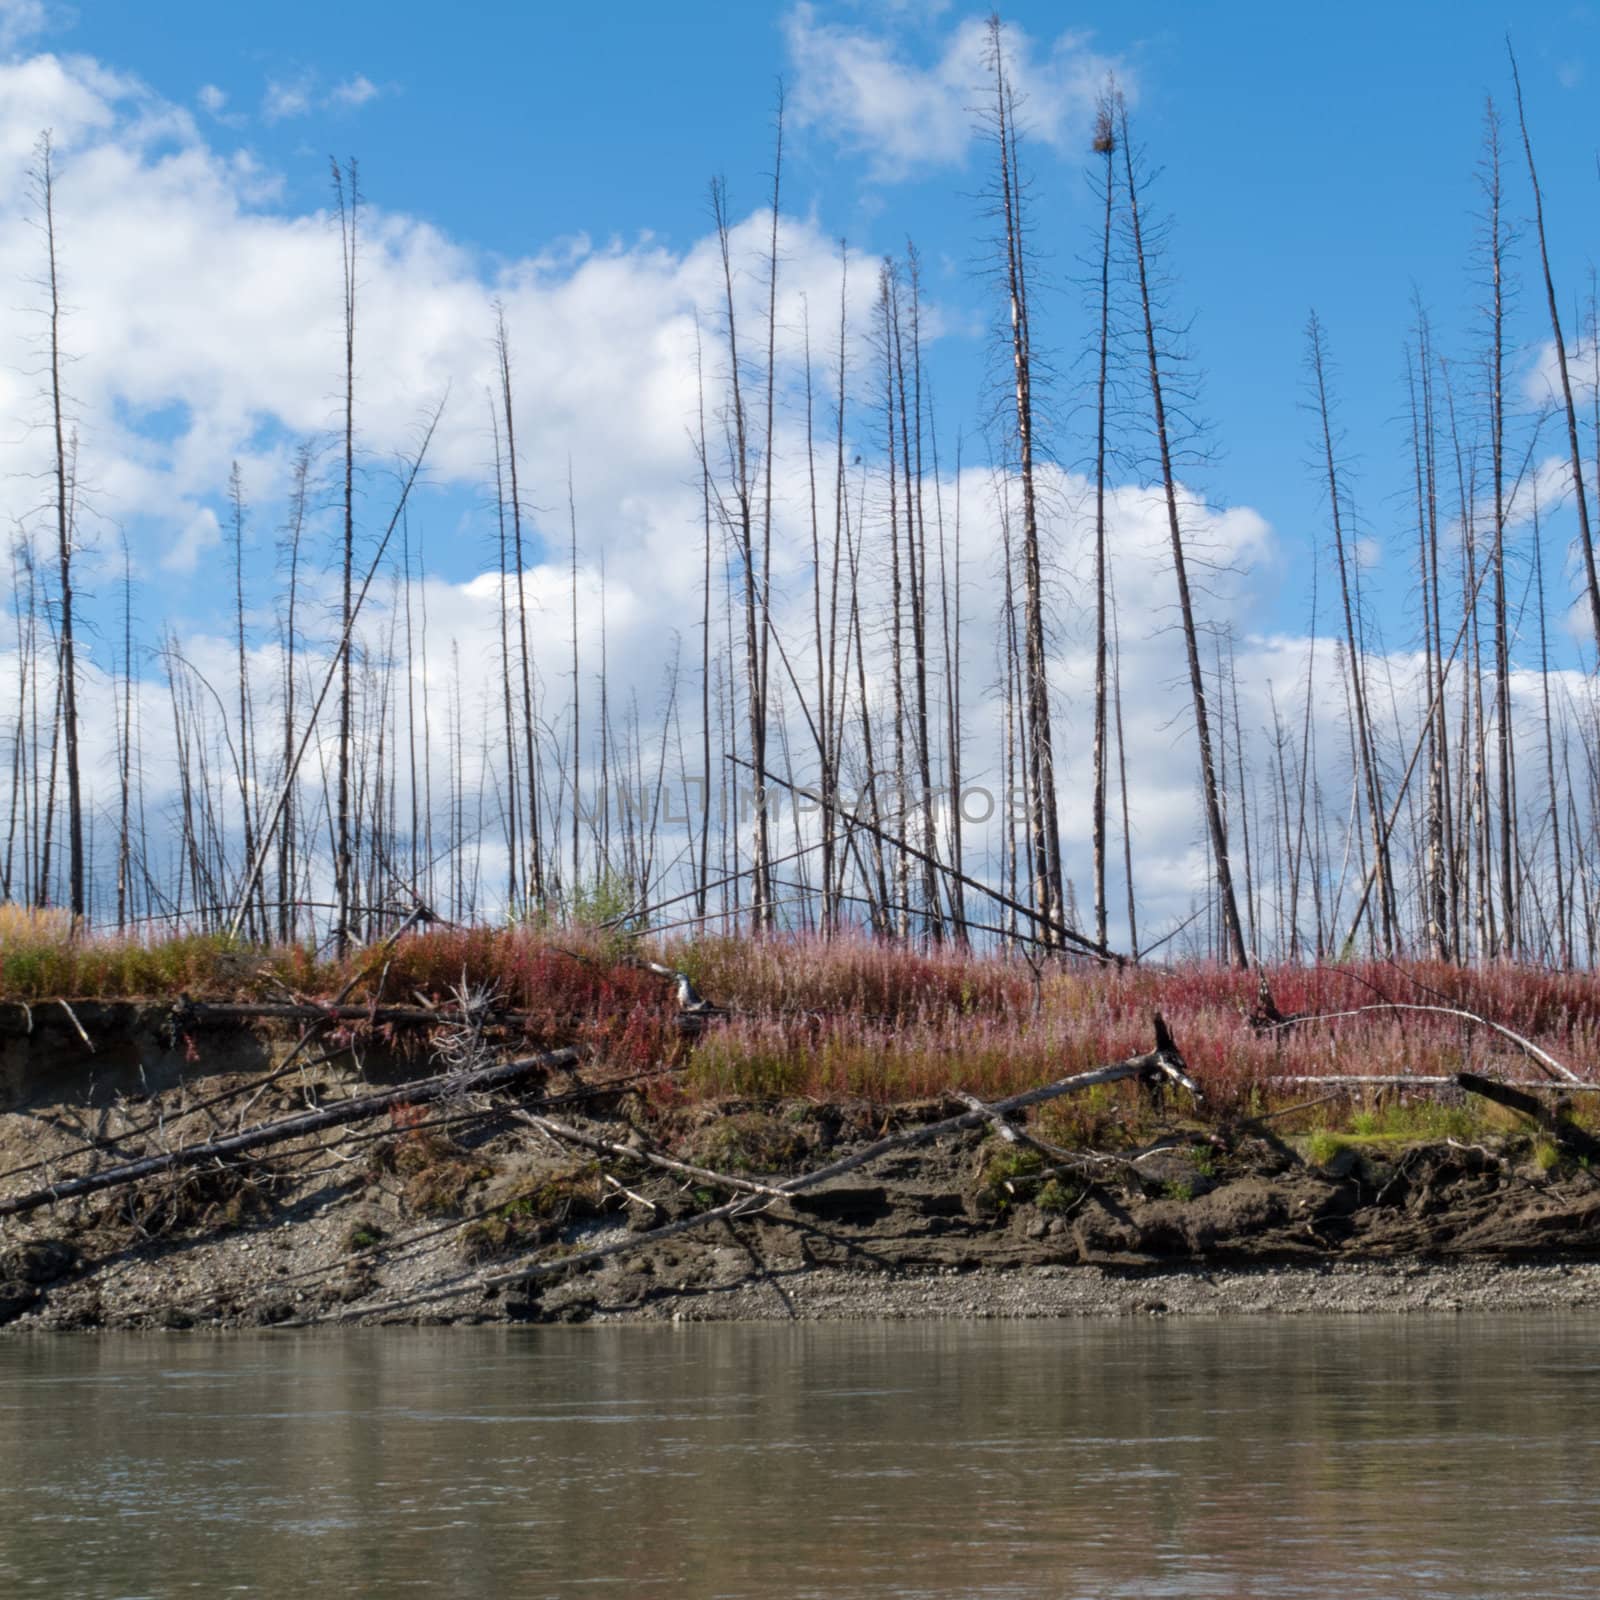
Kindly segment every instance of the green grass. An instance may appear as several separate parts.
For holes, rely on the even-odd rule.
[[[1306,1160],[1315,1166],[1326,1166],[1343,1149],[1351,1143],[1350,1136],[1338,1134],[1326,1128],[1320,1128],[1314,1130],[1303,1139],[1302,1147]]]
[[[256,948],[218,934],[181,935],[154,942],[99,936],[72,936],[69,922],[55,914],[0,904],[0,1000],[32,1001],[55,998],[176,1000],[180,995],[211,999],[252,997],[283,992],[279,985],[298,992],[320,993],[336,981],[338,968],[319,961],[310,948],[296,945]]]
[[[1325,1165],[1346,1149],[1385,1149],[1452,1139],[1468,1141],[1508,1131],[1506,1120],[1491,1107],[1472,1102],[1453,1104],[1421,1100],[1353,1112],[1346,1127],[1323,1125],[1313,1129],[1301,1139],[1305,1157],[1315,1165]]]
[[[1073,1209],[1082,1195],[1082,1191],[1064,1183],[1060,1179],[1052,1177],[1041,1186],[1034,1198],[1034,1203],[1040,1211],[1056,1215],[1067,1213]]]
[[[977,1181],[977,1197],[980,1207],[1002,1213],[1013,1205],[1036,1200],[1042,1188],[1040,1174],[1044,1164],[1041,1154],[1032,1148],[1015,1145],[996,1137],[986,1141],[983,1147]]]

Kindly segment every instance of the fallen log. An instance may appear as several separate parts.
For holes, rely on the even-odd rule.
[[[776,1187],[720,1173],[710,1169],[679,1161],[650,1150],[622,1144],[596,1136],[544,1116],[518,1110],[512,1114],[516,1119],[556,1140],[571,1143],[595,1153],[644,1164],[698,1181],[710,1183],[732,1191],[775,1197],[783,1192]]]
[[[1083,1073],[940,1121],[888,1135],[863,1149],[823,1167],[778,1184],[769,1196],[745,1196],[659,1229],[587,1251],[509,1271],[481,1276],[476,1283],[463,1286],[528,1280],[596,1262],[626,1250],[653,1243],[727,1217],[734,1218],[820,1186],[894,1151],[927,1143],[945,1135],[983,1126],[995,1118],[1105,1083],[1147,1077],[1152,1070],[1162,1070],[1158,1050]]]
[[[473,1071],[448,1073],[351,1099],[225,1137],[169,1151],[0,1200],[0,1216],[19,1215],[65,1200],[139,1181],[144,1178],[234,1156],[320,1130],[370,1118],[396,1105],[425,1103],[457,1095],[503,1088],[535,1073],[579,1064],[579,1051],[564,1049],[528,1056]]]
[[[1600,1154],[1600,1141],[1571,1122],[1559,1101],[1553,1105],[1515,1087],[1468,1072],[1455,1074],[1454,1082],[1461,1088],[1528,1117],[1547,1134],[1561,1150],[1575,1157],[1593,1162]]]
[[[1130,1079],[1145,1081],[1164,1079],[1175,1073],[1188,1087],[1194,1087],[1159,1014],[1155,1020],[1159,1047],[1136,1057],[1061,1079],[1045,1086],[985,1104],[982,1110],[971,1110],[937,1122],[891,1134],[843,1159],[775,1186],[785,1195],[807,1190],[871,1162],[892,1151],[926,1143],[948,1134],[980,1127],[999,1117],[1101,1084]]]
[[[1130,958],[1031,907],[1010,898],[991,885],[961,872],[948,863],[911,845],[902,837],[892,837],[888,832],[825,796],[762,767],[761,776],[841,817],[852,827],[859,827],[891,844],[898,850],[966,887],[986,896],[1005,908],[1027,917],[1076,949],[1106,964],[1121,968],[1130,963]],[[730,753],[725,759],[756,772],[755,764]]]
[[[1533,1061],[1567,1084],[1576,1084],[1581,1081],[1572,1070],[1528,1039],[1502,1024],[1476,1013],[1455,1007],[1405,1002],[1386,1001],[1381,1003],[1355,1007],[1331,1012],[1297,1013],[1276,1023],[1267,1023],[1262,1031],[1269,1032],[1302,1023],[1323,1022],[1376,1013],[1415,1013],[1439,1015],[1461,1019],[1489,1029],[1517,1045]]]
[[[317,1034],[335,1018],[333,1014],[368,973],[369,961],[353,973],[331,1003],[303,1007],[303,1014],[309,1018],[297,1041],[285,1059],[266,1081],[270,1083],[288,1075]],[[170,1011],[165,1026],[169,1044],[175,1047],[186,1018],[197,1014],[196,1003],[184,994]],[[193,1115],[238,1096],[247,1090],[231,1088],[179,1113],[180,1117]],[[119,1142],[138,1137],[161,1124],[158,1118],[127,1128],[118,1135]],[[33,1170],[48,1163],[34,1160],[0,1174],[0,1181]],[[414,915],[378,947],[378,952],[389,949],[414,919]],[[74,1155],[99,1151],[101,1145],[92,1141],[62,1155],[65,1160]],[[26,1014],[28,1034],[33,1030],[32,1012],[24,1002],[17,1002]]]
[[[1263,1080],[1273,1085],[1359,1089],[1380,1087],[1423,1088],[1459,1087],[1460,1074],[1273,1074]],[[1600,1083],[1572,1082],[1541,1079],[1489,1080],[1511,1088],[1549,1093],[1600,1093]]]
[[[432,1007],[397,1005],[372,1006],[358,1003],[278,1002],[210,1002],[183,1000],[174,1010],[175,1026],[181,1027],[210,1020],[235,1021],[302,1021],[327,1024],[345,1022],[407,1026],[438,1026],[454,1019],[451,1012]],[[512,1023],[528,1019],[529,1012],[494,1012],[492,1021]]]
[[[313,1030],[341,1024],[422,1028],[438,1028],[460,1019],[445,1009],[421,1006],[259,1002],[198,1002],[185,1000],[172,1010],[166,1027],[175,1036],[188,1028],[209,1022],[293,1021],[306,1023]],[[708,1020],[727,1014],[722,1008],[703,1003],[679,1009],[675,1024],[680,1034],[697,1035]],[[485,1026],[515,1028],[544,1018],[524,1010],[495,1010],[485,1016]]]

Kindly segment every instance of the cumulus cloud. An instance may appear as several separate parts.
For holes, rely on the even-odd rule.
[[[793,71],[793,113],[800,124],[820,127],[866,158],[874,177],[889,182],[964,164],[992,89],[986,80],[987,23],[969,17],[947,32],[933,59],[915,59],[904,34],[820,19],[813,4],[801,3],[786,16],[784,29]],[[1064,32],[1048,43],[1038,43],[1018,28],[1004,30],[1010,70],[1027,134],[1066,154],[1085,148],[1096,96],[1114,69],[1126,93],[1134,86],[1116,61],[1095,51],[1087,34]]]
[[[491,782],[504,761],[494,730],[499,588],[487,495],[494,480],[485,391],[494,384],[493,302],[503,305],[512,356],[529,545],[524,576],[542,710],[553,743],[569,739],[571,581],[566,500],[570,469],[578,535],[578,635],[589,712],[603,629],[616,715],[637,715],[646,751],[662,737],[671,661],[682,650],[686,717],[696,718],[704,528],[695,444],[704,372],[709,449],[725,493],[727,442],[721,260],[714,236],[683,243],[556,240],[528,258],[499,263],[416,218],[374,207],[363,212],[355,415],[365,464],[361,530],[369,538],[388,516],[394,490],[381,465],[414,444],[418,417],[450,391],[408,537],[426,542],[428,645],[412,666],[439,716],[459,705],[471,779]],[[95,64],[42,57],[0,69],[0,275],[15,285],[38,279],[38,233],[25,225],[33,130],[54,124],[60,148],[57,195],[73,410],[84,490],[86,580],[95,575],[93,541],[128,530],[147,640],[170,622],[199,671],[225,684],[231,668],[222,596],[232,581],[225,485],[238,461],[250,508],[247,540],[263,706],[275,693],[274,604],[283,584],[270,558],[298,439],[326,439],[339,418],[341,371],[339,238],[329,215],[284,208],[270,172],[212,146],[190,115]],[[1185,677],[1173,633],[1164,504],[1145,489],[1123,484],[1110,497],[1122,630],[1122,677],[1141,895],[1152,918],[1179,917],[1205,878]],[[804,640],[810,627],[811,529],[803,386],[805,307],[837,304],[837,247],[821,219],[783,219],[777,329],[779,417],[772,467],[774,617],[785,639]],[[1064,828],[1081,893],[1089,881],[1086,815],[1091,663],[1080,586],[1092,540],[1087,483],[1052,467],[1043,488],[1059,625],[1052,649]],[[960,594],[968,781],[1003,790],[1001,671],[996,652],[1004,480],[972,467],[939,483],[938,504],[962,507]],[[1292,647],[1257,643],[1243,626],[1258,602],[1243,571],[1272,555],[1273,531],[1248,507],[1222,511],[1189,494],[1183,515],[1219,564],[1211,614],[1234,622],[1246,722],[1265,716],[1265,673],[1296,671]],[[0,326],[0,412],[23,438],[17,473],[0,484],[0,517],[45,531],[34,479],[46,447],[37,374],[41,320],[15,316]],[[887,493],[865,432],[852,535],[860,541],[869,695],[886,716]],[[736,309],[745,330],[765,330],[766,217],[754,215],[732,228]],[[309,526],[305,649],[315,660],[328,612],[315,603],[334,524],[319,500]],[[152,807],[177,783],[176,750],[151,687],[145,778]],[[88,716],[107,711],[115,626],[103,627],[86,666]],[[852,275],[851,325],[866,340],[875,285],[866,271]],[[114,732],[96,723],[89,782],[108,793]],[[397,603],[380,583],[366,618],[375,649],[386,636]],[[969,826],[974,862],[996,860],[998,820]],[[803,761],[806,729],[789,692],[790,743]],[[821,525],[831,527],[830,474],[822,473]],[[98,588],[113,595],[116,566],[101,562]],[[852,370],[866,372],[866,349],[851,348]]]

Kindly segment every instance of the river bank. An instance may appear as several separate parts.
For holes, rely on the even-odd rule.
[[[426,1056],[392,1049],[290,1062],[292,1030],[189,1015],[175,1031],[168,1006],[44,1008],[0,1055],[0,1207],[84,1171],[115,1175],[130,1155],[183,1147],[395,1089],[382,1114],[0,1217],[0,1324],[13,1331],[112,1328],[235,1328],[370,1323],[1052,1317],[1567,1308],[1600,1305],[1600,1179],[1532,1128],[1480,1125],[1469,1138],[1435,1115],[1416,1138],[1378,1131],[1338,1140],[1304,1131],[1305,1117],[1201,1116],[1177,1094],[1155,1105],[1147,1088],[1119,1083],[1080,1097],[1096,1138],[1053,1144],[1044,1126],[962,1113],[960,1097],[883,1105],[860,1099],[684,1099],[659,1080],[611,1079],[557,1064],[510,1090],[410,1105],[405,1085],[438,1069]],[[812,1189],[803,1177],[871,1151],[874,1158]]]

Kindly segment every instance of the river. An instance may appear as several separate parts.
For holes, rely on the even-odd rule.
[[[182,1595],[331,1595],[805,1597],[1411,1596],[1592,1596],[1600,1582],[1600,1316],[1499,1316],[378,1330],[320,1334],[39,1336],[0,1343],[0,1593],[117,1600]]]

